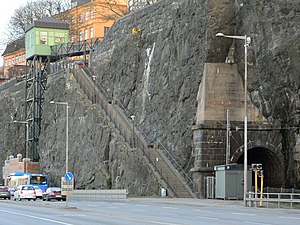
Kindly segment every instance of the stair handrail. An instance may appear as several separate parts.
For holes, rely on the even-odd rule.
[[[154,165],[154,162],[148,156],[145,151],[145,147],[148,147],[147,140],[143,137],[148,137],[143,133],[145,132],[135,129],[135,134],[133,135],[139,139],[135,139],[137,145],[139,140],[140,147],[142,151],[149,161]],[[182,172],[186,178],[187,182],[191,184],[194,188],[195,184],[176,160],[171,154],[165,146],[159,140],[160,145],[164,148],[164,152],[168,153],[170,159],[170,156],[172,160],[175,165],[180,169],[178,172],[180,173]],[[125,107],[123,105],[118,99],[114,98],[112,100],[118,103],[116,106],[114,103],[115,108],[122,119],[127,122],[130,127],[130,123],[125,120],[128,120],[127,116],[120,111],[117,107],[119,104],[123,111],[127,111]],[[91,71],[84,65],[82,69],[83,69],[87,76],[91,77],[92,79],[93,75]],[[101,91],[104,92],[106,98],[110,98],[109,97],[107,93],[101,85],[97,83],[97,86],[100,87]],[[158,172],[163,179],[164,179],[167,184],[172,190],[175,193],[174,191],[169,184],[162,174],[161,174],[159,170]],[[193,192],[193,187],[192,190]]]
[[[180,170],[177,172],[181,173],[182,172],[186,178],[188,182],[193,186],[191,187],[195,187],[195,183],[194,182],[187,174],[184,170],[179,164],[176,160],[168,150],[161,142],[162,141],[157,141],[160,143],[158,144],[162,146],[164,150],[176,165]]]

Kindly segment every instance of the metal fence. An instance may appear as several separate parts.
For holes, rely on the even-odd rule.
[[[128,194],[128,190],[126,189],[109,189],[105,190],[74,190],[71,196],[69,197],[72,199],[86,199],[90,200],[93,199],[97,200],[102,199],[126,199]]]
[[[265,188],[267,189],[280,190],[280,192],[261,192],[263,193],[248,192],[246,195],[246,205],[252,207],[264,207],[271,208],[269,207],[275,208],[273,207],[284,208],[300,208],[300,191],[296,189],[292,189],[272,188]],[[294,191],[288,193],[289,190]]]

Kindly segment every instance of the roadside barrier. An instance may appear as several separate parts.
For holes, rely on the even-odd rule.
[[[299,208],[300,206],[300,194],[298,193],[260,193],[248,192],[246,195],[246,202],[247,206],[254,207],[264,207],[271,208],[269,207],[286,208]],[[262,194],[262,198],[260,198],[260,194]]]
[[[93,199],[97,200],[102,199],[126,199],[128,194],[128,193],[127,189],[113,189],[109,190],[74,190],[71,196],[69,197],[72,199],[85,199],[89,200]]]

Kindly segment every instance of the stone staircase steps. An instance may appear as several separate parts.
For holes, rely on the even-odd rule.
[[[195,194],[187,184],[182,177],[163,153],[159,149],[155,148],[149,148],[146,142],[144,137],[139,133],[137,129],[134,129],[134,133],[131,123],[131,119],[127,118],[122,109],[121,109],[111,101],[108,101],[104,94],[95,86],[91,78],[91,75],[87,74],[86,69],[78,72],[81,72],[80,77],[76,74],[76,78],[81,87],[85,92],[88,97],[93,101],[96,95],[97,102],[96,102],[105,117],[109,121],[116,132],[129,147],[135,148],[143,152],[144,158],[150,164],[148,164],[153,173],[164,188],[166,188],[171,196],[179,197],[184,198],[198,198]]]

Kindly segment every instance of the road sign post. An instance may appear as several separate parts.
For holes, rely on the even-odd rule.
[[[68,207],[69,190],[69,186],[72,184],[73,184],[73,179],[74,177],[72,173],[71,172],[67,172],[64,177],[64,179],[67,184],[66,186],[67,186],[66,201],[66,207]],[[73,186],[72,189],[73,191]]]

